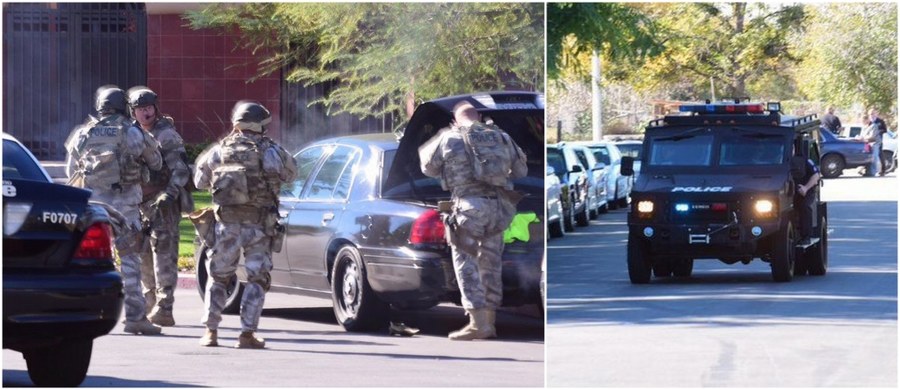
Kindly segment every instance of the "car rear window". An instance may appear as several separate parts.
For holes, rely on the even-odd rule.
[[[24,179],[45,182],[49,181],[44,175],[39,165],[36,163],[25,149],[15,142],[8,140],[3,140],[3,179]]]

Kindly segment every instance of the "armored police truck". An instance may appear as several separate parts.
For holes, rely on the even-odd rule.
[[[680,113],[651,121],[644,134],[642,171],[634,185],[631,209],[628,216],[629,231],[627,260],[630,279],[633,284],[649,283],[652,274],[658,277],[687,277],[691,275],[695,259],[717,259],[727,264],[748,263],[756,258],[770,263],[773,280],[780,282],[790,281],[794,275],[824,275],[827,267],[827,205],[818,199],[820,182],[803,196],[800,186],[815,176],[802,174],[804,166],[816,173],[819,157],[818,137],[819,121],[814,115],[799,117],[782,115],[779,103],[747,103],[737,100],[727,103],[685,105],[680,107]],[[623,173],[631,173],[633,161],[623,161]],[[801,230],[809,231],[808,237],[801,237]],[[803,211],[804,200],[809,201],[807,211]],[[807,223],[808,229],[800,229],[801,223]]]

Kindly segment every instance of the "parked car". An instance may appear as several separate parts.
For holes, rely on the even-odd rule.
[[[575,143],[586,146],[593,151],[595,158],[609,167],[607,182],[607,196],[610,209],[615,209],[619,207],[627,207],[630,202],[630,195],[633,184],[633,178],[621,174],[621,167],[622,155],[618,148],[615,144],[608,142],[581,141]]]
[[[563,223],[566,231],[574,231],[575,225],[582,226],[588,226],[590,217],[588,202],[589,184],[586,168],[580,162],[571,146],[564,143],[559,143],[554,145],[547,145],[547,165],[553,167],[556,174],[562,184],[565,195],[563,207]]]
[[[890,172],[895,170],[897,166],[897,133],[889,130],[883,135],[882,160],[888,163],[885,168],[885,172]],[[860,136],[864,127],[862,124],[851,124],[844,127],[844,128],[840,135],[839,139],[848,138],[856,138]]]
[[[442,189],[439,180],[425,176],[420,169],[418,147],[451,123],[453,106],[463,100],[469,100],[487,120],[506,130],[528,157],[528,176],[514,181],[515,189],[526,196],[518,204],[519,211],[544,215],[543,95],[526,92],[498,92],[449,97],[427,102],[417,107],[400,140],[393,134],[354,135],[312,142],[294,155],[298,166],[298,179],[284,187],[280,196],[280,209],[287,232],[281,251],[273,254],[272,290],[331,299],[338,323],[349,331],[365,331],[386,327],[390,306],[400,309],[427,309],[441,302],[459,302],[459,292],[437,202],[450,199],[450,193]],[[544,229],[541,223],[530,225],[528,242],[517,241],[506,245],[503,255],[504,306],[540,303],[540,264],[544,246]],[[225,309],[231,313],[238,310],[246,275],[241,266],[230,286]],[[207,277],[204,248],[197,248],[198,277],[201,293]]]
[[[591,150],[583,145],[571,145],[577,157],[581,163],[586,169],[589,182],[588,189],[589,187],[588,205],[590,218],[595,219],[599,214],[608,212],[608,202],[606,193],[607,189],[607,166],[603,163],[596,160]]]
[[[638,140],[624,140],[622,141],[617,141],[615,144],[623,157],[628,156],[634,159],[633,167],[634,169],[634,174],[631,181],[636,181],[639,177],[641,166],[641,154],[643,142]]]
[[[553,167],[547,166],[546,170],[545,183],[546,203],[547,207],[546,214],[547,226],[550,237],[561,237],[565,235],[565,229],[563,221],[564,209],[563,211],[564,196],[559,178],[556,175]]]
[[[871,161],[872,157],[872,151],[866,151],[866,143],[855,139],[845,139],[839,138],[831,132],[823,129],[817,132],[821,149],[821,155],[820,164],[823,177],[828,178],[835,178],[841,176],[844,170],[868,165]]]
[[[105,209],[89,202],[90,191],[54,183],[32,154],[14,137],[3,132],[3,348],[21,352],[24,356],[30,378],[38,386],[62,387],[80,385],[85,377],[91,360],[93,340],[110,332],[120,316],[124,300],[122,279],[114,264],[109,216]]]

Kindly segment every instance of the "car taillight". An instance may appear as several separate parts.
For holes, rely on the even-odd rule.
[[[435,210],[429,209],[422,214],[413,222],[409,240],[413,244],[426,244],[445,243],[445,228],[440,213]]]
[[[88,228],[83,237],[73,257],[73,262],[80,265],[96,265],[99,263],[111,263],[113,259],[112,235],[110,225],[103,223],[95,223]]]

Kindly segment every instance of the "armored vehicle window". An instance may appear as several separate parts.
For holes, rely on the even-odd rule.
[[[755,165],[774,165],[781,164],[784,158],[785,152],[785,140],[778,138],[765,138],[757,139],[746,137],[726,137],[722,141],[720,148],[719,161],[719,165],[726,166]]]
[[[713,135],[696,136],[661,138],[652,140],[650,151],[649,165],[672,166],[710,166],[713,147]]]

